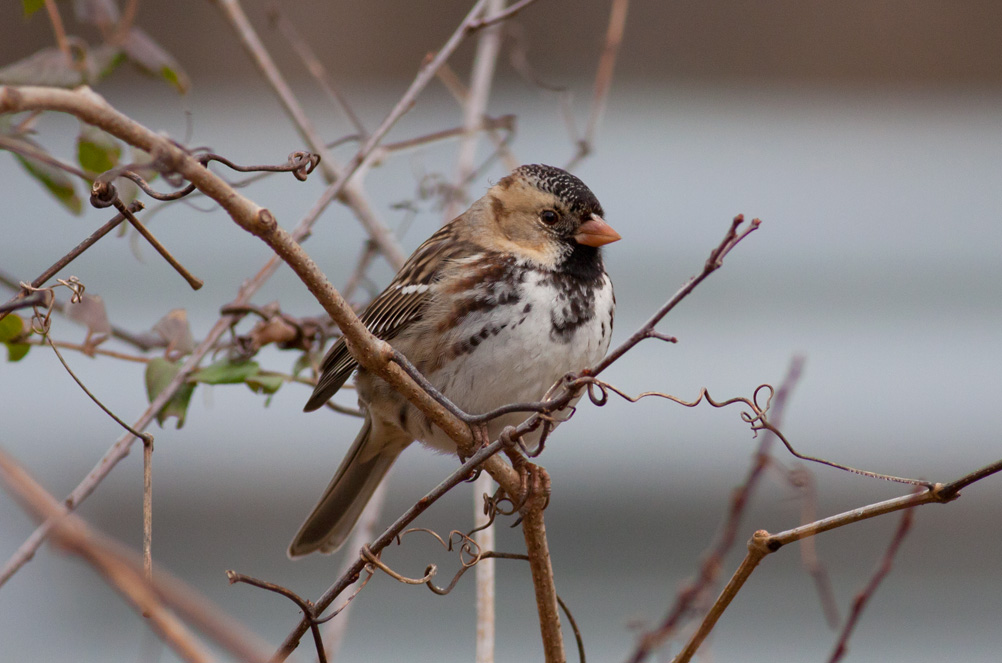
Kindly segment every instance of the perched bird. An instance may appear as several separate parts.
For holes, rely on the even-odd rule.
[[[615,303],[612,283],[604,268],[599,247],[621,238],[603,219],[601,203],[580,179],[561,169],[544,165],[525,165],[503,178],[461,215],[441,228],[416,250],[389,285],[360,315],[367,328],[406,356],[436,388],[464,411],[476,415],[513,402],[538,401],[563,374],[593,365],[606,354],[612,332]],[[331,553],[343,544],[379,482],[404,448],[416,439],[437,450],[456,452],[456,444],[416,408],[381,379],[360,368],[356,381],[359,401],[366,421],[330,484],[291,543],[287,554],[293,559],[317,550]],[[304,409],[309,412],[324,405],[358,367],[341,338],[325,355],[318,384]],[[507,426],[519,424],[528,415],[514,412],[495,419],[486,428],[492,440]]]

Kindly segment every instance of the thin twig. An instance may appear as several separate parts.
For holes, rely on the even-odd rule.
[[[448,60],[469,34],[473,31],[472,24],[479,20],[488,0],[478,0],[442,48],[429,60],[423,64],[411,85],[376,129],[363,144],[339,176],[323,194],[318,204],[330,201],[339,196],[347,187],[351,179],[397,121],[413,107],[418,96],[433,78],[440,67]]]
[[[89,356],[99,355],[126,361],[145,364],[150,362],[150,358],[141,356],[128,354],[96,347],[75,343],[27,338],[23,342],[30,345],[45,345],[47,342],[59,348],[76,351]]]
[[[470,22],[469,30],[474,31],[493,26],[502,22],[512,17],[537,0],[520,0],[502,11],[493,12],[484,18]]]
[[[836,663],[844,657],[848,650],[848,641],[865,607],[893,566],[893,561],[912,524],[914,516],[914,509],[905,509],[902,514],[899,524],[885,553],[880,564],[865,587],[853,600],[852,608],[829,659],[829,663]]]
[[[561,609],[563,610],[573,631],[579,654],[579,663],[586,663],[586,658],[583,638],[577,623],[567,605],[558,594],[557,600]]]
[[[277,95],[303,138],[312,151],[322,156],[321,167],[328,181],[342,181],[339,187],[329,195],[325,193],[310,212],[318,216],[335,199],[339,198],[344,200],[394,269],[398,269],[404,264],[406,257],[393,235],[378,218],[358,186],[348,181],[355,170],[350,168],[347,176],[339,169],[336,161],[326,148],[314,126],[276,66],[237,0],[219,0],[218,4],[236,32],[242,44]]]
[[[759,228],[761,223],[760,219],[753,219],[748,226],[741,228],[744,223],[744,215],[738,215],[734,219],[730,228],[722,241],[711,253],[700,274],[692,278],[684,285],[636,332],[620,345],[608,353],[600,363],[591,369],[590,374],[596,376],[617,360],[630,349],[646,338],[650,338],[650,332],[655,331],[655,326],[697,286],[707,277],[721,267],[724,257],[747,236]]]
[[[117,197],[114,205],[119,211],[130,223],[172,267],[186,280],[193,290],[199,290],[205,283],[190,273],[169,251],[138,219]]]
[[[800,549],[802,565],[813,580],[825,618],[830,628],[837,629],[841,620],[830,578],[827,571],[818,554],[815,538],[811,537],[802,541]],[[814,476],[804,465],[790,471],[787,476],[801,492],[801,525],[816,520],[817,497]]]
[[[123,213],[119,213],[95,231],[52,265],[30,283],[33,288],[40,288],[51,278],[57,274],[81,254],[100,239],[114,229],[127,218]],[[0,273],[0,279],[9,286],[18,288],[19,292],[11,301],[15,301],[27,293],[18,286],[11,283],[9,278]],[[143,203],[135,201],[126,208],[129,212],[135,213],[143,209]]]
[[[368,133],[361,120],[344,97],[332,83],[329,77],[327,70],[293,22],[288,17],[283,10],[280,2],[274,1],[269,4],[268,11],[269,17],[290,44],[310,74],[339,110],[343,113],[361,137],[366,137]]]
[[[453,192],[445,208],[444,221],[452,220],[458,213],[464,197],[460,195],[473,170],[478,140],[476,129],[485,113],[490,93],[502,40],[502,33],[500,24],[495,24],[480,33],[474,58],[470,89],[463,107],[464,120],[463,124],[465,132],[459,146],[456,162]],[[506,0],[489,0],[484,12],[492,16],[499,15],[504,9]]]
[[[66,511],[66,507],[58,502],[12,459],[0,450],[0,479],[11,493],[35,519],[47,522],[52,531],[53,543],[87,562],[140,613],[149,613],[149,625],[183,660],[200,663],[215,660],[206,646],[191,633],[178,616],[182,616],[240,660],[256,663],[265,663],[268,659],[262,654],[266,645],[255,635],[227,616],[180,580],[158,572],[152,584],[145,579],[141,563],[134,554],[90,529],[82,520]]]
[[[828,531],[882,515],[931,503],[946,503],[959,498],[958,486],[966,486],[1002,471],[1002,459],[949,483],[939,483],[931,484],[919,492],[886,500],[832,516],[776,534],[771,534],[764,530],[756,531],[748,545],[748,554],[704,619],[699,628],[675,659],[673,663],[688,663],[754,569],[765,556],[775,552],[787,544]]]
[[[132,435],[138,438],[143,439],[145,444],[152,445],[153,441],[152,433],[140,432],[130,426],[116,415],[99,400],[83,383],[76,375],[69,366],[56,346],[46,335],[46,340],[65,370],[91,400],[103,411],[117,423]]]
[[[578,151],[566,168],[572,170],[585,157],[591,153],[599,124],[603,115],[612,81],[617,56],[622,43],[625,27],[629,0],[613,0],[611,7],[610,16],[602,53],[596,73],[592,103],[584,134],[578,144]]]
[[[16,298],[7,302],[0,306],[0,314],[8,314],[12,312],[28,308],[41,307],[47,308],[55,295],[49,290],[37,290],[18,299]]]
[[[362,243],[364,244],[355,267],[341,291],[343,296],[349,300],[353,297],[354,293],[358,286],[363,280],[370,264],[378,251],[378,249],[370,239]]]
[[[238,582],[247,584],[279,594],[291,600],[303,611],[304,615],[312,620],[315,615],[312,604],[294,592],[280,585],[241,574],[231,570],[227,570],[226,575],[231,585]],[[323,642],[318,625],[315,621],[311,621],[311,629],[314,639],[319,663],[328,663]]]
[[[684,618],[692,613],[697,599],[708,591],[717,582],[725,556],[731,549],[750,501],[770,460],[770,450],[775,437],[769,432],[763,435],[744,480],[731,494],[728,512],[718,534],[716,543],[703,555],[696,577],[679,590],[673,604],[657,627],[641,635],[634,651],[629,660],[636,663],[643,660],[654,650],[660,647],[677,632]],[[770,413],[778,428],[781,424],[786,404],[802,373],[803,357],[794,357],[771,405]]]
[[[384,505],[388,482],[384,480],[377,487],[361,515],[353,531],[346,547],[349,550],[359,550],[364,545],[375,538],[377,532],[376,527]],[[352,604],[349,600],[338,612],[340,618],[327,620],[322,631],[326,654],[329,660],[337,660],[337,655],[345,639]],[[345,556],[338,571],[339,578],[346,575],[356,560],[350,556]]]
[[[152,436],[147,435],[142,438],[144,443],[143,452],[144,487],[143,494],[143,554],[144,570],[148,581],[152,581],[152,456],[154,448]]]
[[[74,175],[89,183],[92,179],[89,175],[79,168],[56,157],[28,142],[3,135],[0,135],[0,149],[8,151],[22,156],[31,158]]]
[[[115,43],[119,43],[127,36],[133,25],[138,11],[139,0],[128,0],[122,13],[118,24],[115,28],[115,34],[111,37]]]
[[[69,63],[73,65],[73,57],[62,20],[57,6],[54,0],[44,0],[44,4],[53,28],[54,35],[59,49],[63,52]]]

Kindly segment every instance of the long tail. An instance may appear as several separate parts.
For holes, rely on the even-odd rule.
[[[368,415],[356,439],[321,498],[301,527],[288,548],[288,557],[295,559],[318,550],[325,553],[334,552],[344,543],[379,483],[402,451],[412,441],[372,422]]]

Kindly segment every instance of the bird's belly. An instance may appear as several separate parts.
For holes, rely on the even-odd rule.
[[[534,296],[525,293],[518,303],[470,315],[464,322],[461,333],[450,338],[452,348],[458,347],[463,351],[427,376],[434,386],[459,407],[470,414],[481,414],[507,404],[541,400],[549,388],[566,373],[592,366],[604,356],[608,348],[612,329],[613,301],[610,287],[595,289],[594,313],[590,318],[579,322],[571,331],[554,325],[561,321],[562,309],[555,292],[537,288]],[[431,447],[453,451],[455,444],[436,427],[416,436]],[[517,425],[532,413],[512,413],[496,419],[487,426],[492,440],[508,425]]]

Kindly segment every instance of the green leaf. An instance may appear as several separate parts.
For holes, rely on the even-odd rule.
[[[177,61],[146,33],[137,27],[132,27],[121,44],[124,51],[130,60],[146,72],[152,75],[161,77],[173,86],[182,94],[186,93],[190,86],[188,77]]]
[[[13,363],[18,361],[24,357],[31,348],[31,345],[24,343],[6,343],[8,355],[8,361]]]
[[[121,156],[121,146],[111,135],[94,126],[83,124],[77,138],[77,155],[78,161],[83,169],[90,174],[96,175],[112,169],[118,164]]]
[[[82,201],[77,194],[72,180],[65,172],[46,163],[20,155],[15,155],[16,158],[29,174],[42,184],[57,200],[73,213],[79,215],[82,211]]]
[[[260,365],[253,361],[231,362],[228,358],[214,363],[192,374],[189,380],[211,384],[235,384],[245,382],[260,371]]]
[[[151,402],[160,394],[180,371],[182,362],[172,362],[163,358],[154,358],[147,364],[145,379],[148,398]],[[158,424],[162,427],[165,420],[172,416],[177,419],[176,428],[182,428],[187,410],[195,385],[188,383],[181,386],[174,395],[157,414]]]
[[[85,64],[88,83],[93,86],[107,77],[122,63],[129,59],[119,46],[111,44],[101,44],[88,50]]]
[[[283,377],[276,375],[260,374],[247,378],[245,381],[248,387],[254,392],[260,394],[274,394],[284,383]]]
[[[24,322],[21,317],[16,314],[12,313],[0,320],[0,342],[5,343],[9,342],[21,336],[24,330]]]
[[[0,321],[0,343],[3,343],[7,348],[8,361],[15,362],[23,358],[32,347],[28,344],[13,341],[22,336],[25,330],[24,321],[17,314],[10,314]]]
[[[23,14],[25,18],[29,18],[36,12],[44,7],[44,0],[22,0],[22,4]]]

